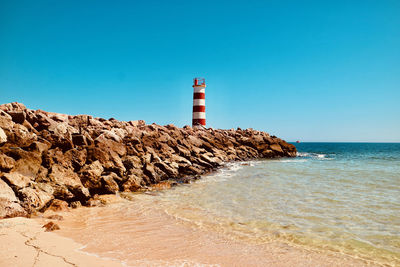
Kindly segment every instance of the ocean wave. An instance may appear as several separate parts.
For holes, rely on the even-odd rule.
[[[239,170],[243,168],[244,165],[240,162],[233,162],[231,163],[227,163],[226,165],[226,169],[224,170],[234,172]]]
[[[295,159],[282,159],[275,162],[281,162],[279,163],[286,162],[293,162],[297,163],[306,162],[309,160],[305,159],[299,159],[293,158]]]
[[[331,160],[333,159],[331,155],[325,154],[316,153],[308,152],[297,152],[297,157],[304,158],[308,158],[320,160]]]

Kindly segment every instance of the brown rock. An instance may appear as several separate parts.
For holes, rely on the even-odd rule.
[[[213,167],[214,166],[210,163],[204,160],[199,158],[195,158],[194,161],[203,168],[208,169],[212,169]]]
[[[148,181],[150,183],[156,183],[160,181],[160,177],[158,173],[156,171],[153,164],[151,163],[145,163],[144,167],[143,168],[143,172],[148,178],[147,182]]]
[[[48,127],[48,131],[56,136],[60,137],[64,139],[68,139],[71,140],[71,136],[72,134],[76,134],[80,131],[79,130],[71,126],[66,122],[57,122],[51,119],[48,119],[48,122],[50,122],[50,124]]]
[[[194,136],[191,135],[187,137],[187,141],[192,145],[197,147],[201,147],[203,145],[203,141],[200,139]]]
[[[178,176],[179,174],[178,167],[179,165],[175,167],[171,167],[174,165],[169,165],[162,161],[155,163],[155,166],[161,170],[161,171],[165,173],[168,178],[173,178]]]
[[[14,166],[15,160],[13,158],[9,157],[4,154],[0,154],[0,171],[7,172],[8,172],[13,169],[15,165]]]
[[[13,103],[8,103],[0,105],[0,110],[7,111],[5,112],[14,111],[21,111],[26,110],[26,106],[24,104],[16,102],[11,102]]]
[[[171,156],[170,161],[179,164],[179,166],[186,165],[190,165],[188,166],[192,165],[191,161],[183,157],[179,156],[175,154],[174,154],[172,155]]]
[[[220,166],[222,162],[222,161],[217,158],[213,157],[210,157],[210,155],[203,154],[199,157],[203,160],[210,164],[214,167]],[[213,155],[210,152],[211,156]]]
[[[8,113],[12,118],[13,122],[21,124],[25,121],[26,116],[24,111],[20,110],[16,111],[9,111]]]
[[[6,199],[0,198],[0,219],[4,218],[21,217],[27,217],[28,215],[27,213],[22,207],[19,203],[10,201]]]
[[[12,117],[8,114],[2,110],[0,110],[0,128],[5,129],[12,129],[14,124],[13,120],[12,122]]]
[[[66,200],[70,200],[74,198],[74,194],[64,185],[53,184],[53,194],[55,198]]]
[[[95,142],[102,143],[107,143],[108,140],[113,141],[117,143],[120,143],[122,141],[121,137],[119,137],[116,133],[109,130],[103,130],[101,135],[96,138],[95,141]]]
[[[283,153],[283,151],[280,145],[278,144],[271,144],[270,147],[271,150],[281,153]]]
[[[141,169],[142,167],[142,163],[140,158],[136,156],[126,156],[123,161],[123,163],[127,171],[131,173],[131,170],[134,169]]]
[[[58,136],[53,134],[52,136],[51,134],[52,144],[52,148],[58,148],[62,149],[63,152],[67,151],[73,148],[74,146],[71,139],[69,138],[65,138],[61,136]]]
[[[191,153],[190,150],[183,146],[178,144],[176,147],[176,149],[179,155],[188,158],[186,157],[190,157]]]
[[[7,142],[7,136],[3,129],[0,127],[0,145]]]
[[[102,179],[104,193],[109,193],[114,194],[118,192],[119,191],[119,187],[116,181],[114,180],[115,174],[110,174],[112,175],[103,176],[101,177]]]
[[[138,120],[134,121],[130,121],[128,122],[131,126],[138,127],[145,126],[145,121],[143,120]]]
[[[18,200],[14,193],[14,192],[11,187],[9,187],[1,178],[0,180],[0,198],[10,200],[8,201],[14,202],[18,202]]]
[[[68,121],[68,116],[69,115],[56,113],[49,118],[53,119],[55,121],[59,122],[63,122]]]
[[[84,185],[86,187],[90,189],[100,189],[102,186],[100,177],[104,170],[103,166],[102,166],[98,160],[97,160],[88,165],[86,165],[82,168],[81,173],[81,178]]]
[[[264,142],[261,142],[256,145],[256,149],[260,152],[261,152],[269,148],[269,144],[268,144]]]
[[[87,159],[87,153],[86,149],[78,148],[73,148],[75,149],[71,149],[64,153],[64,156],[63,154],[65,161],[72,163],[68,166],[71,166],[74,170],[75,172],[80,170],[85,164]]]
[[[136,191],[142,187],[142,183],[144,183],[142,178],[133,174],[132,174],[130,175],[129,175],[127,180],[123,183],[123,191]]]
[[[51,147],[51,144],[43,142],[35,141],[31,144],[31,145],[25,148],[24,149],[31,152],[37,152],[42,155],[45,152]]]
[[[54,199],[51,203],[48,209],[54,211],[68,211],[68,203],[65,201],[60,200],[58,199]]]
[[[52,222],[48,222],[48,223],[42,226],[42,228],[43,228],[47,229],[45,230],[46,232],[50,231],[59,230],[60,228],[56,223]]]
[[[57,184],[61,185],[65,185],[71,187],[82,186],[79,176],[75,173],[73,169],[67,168],[64,167],[58,164],[53,164],[50,170],[49,177],[51,180]]]
[[[0,179],[0,219],[3,218],[16,217],[20,216],[24,217],[28,215],[26,212],[19,203],[19,202],[13,191],[4,181]]]
[[[71,208],[75,209],[81,207],[82,207],[82,205],[80,201],[74,201],[70,203]]]
[[[54,196],[61,199],[65,200],[69,200],[73,198],[76,198],[80,200],[87,200],[90,196],[89,190],[83,186],[79,177],[74,171],[73,169],[67,168],[57,164],[54,164],[51,168],[49,176],[50,182],[55,183],[54,190]]]
[[[265,158],[272,158],[276,155],[275,152],[269,149],[267,149],[263,151],[262,150],[261,155]]]
[[[22,147],[25,146],[29,146],[32,142],[37,140],[37,135],[34,133],[29,132],[29,130],[24,126],[20,124],[15,124],[10,128],[4,129],[7,135],[8,142]]]
[[[281,139],[279,143],[283,151],[284,151],[290,156],[295,157],[297,153],[296,148],[293,144],[290,144],[282,140]]]
[[[14,148],[16,149],[11,149],[6,152],[7,155],[15,160],[13,171],[13,172],[17,172],[32,179],[34,179],[38,172],[42,162],[42,159],[41,154],[35,151],[29,152],[31,151],[26,151],[20,148]]]
[[[39,210],[46,206],[53,198],[53,196],[43,191],[29,187],[26,187],[20,190],[19,190],[18,194],[22,200],[22,206],[30,213],[36,210]]]
[[[16,189],[21,189],[28,186],[32,181],[32,178],[21,174],[19,173],[14,172],[12,173],[5,173],[1,178],[5,181],[10,185]]]
[[[121,158],[118,154],[118,153],[108,146],[99,144],[97,144],[96,147],[92,148],[88,148],[88,153],[87,157],[89,162],[97,161],[97,159],[104,168],[104,170],[112,171],[118,173],[121,177],[126,170]]]

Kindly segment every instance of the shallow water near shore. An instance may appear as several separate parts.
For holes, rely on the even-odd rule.
[[[131,201],[125,201],[102,208],[85,209],[73,212],[62,230],[67,235],[71,235],[86,246],[86,250],[117,259],[130,265],[139,266],[199,266],[203,265],[274,266],[300,266],[318,263],[319,266],[360,265],[380,265],[395,266],[400,265],[400,144],[324,143],[297,143],[299,157],[270,160],[263,160],[229,164],[224,168],[194,183],[148,194],[131,194]]]

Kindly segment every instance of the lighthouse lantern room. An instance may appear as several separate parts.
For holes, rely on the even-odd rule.
[[[206,126],[205,105],[205,86],[206,88],[205,79],[203,78],[194,78],[193,83],[193,87],[194,91],[193,96],[193,107],[192,126],[195,127],[199,127],[203,126],[204,127]]]

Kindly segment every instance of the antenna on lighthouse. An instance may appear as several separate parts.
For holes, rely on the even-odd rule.
[[[193,88],[194,92],[193,97],[193,110],[192,123],[192,127],[201,127],[201,126],[205,127],[206,125],[205,104],[205,86],[206,88],[205,79],[203,78],[194,78],[193,81]]]

